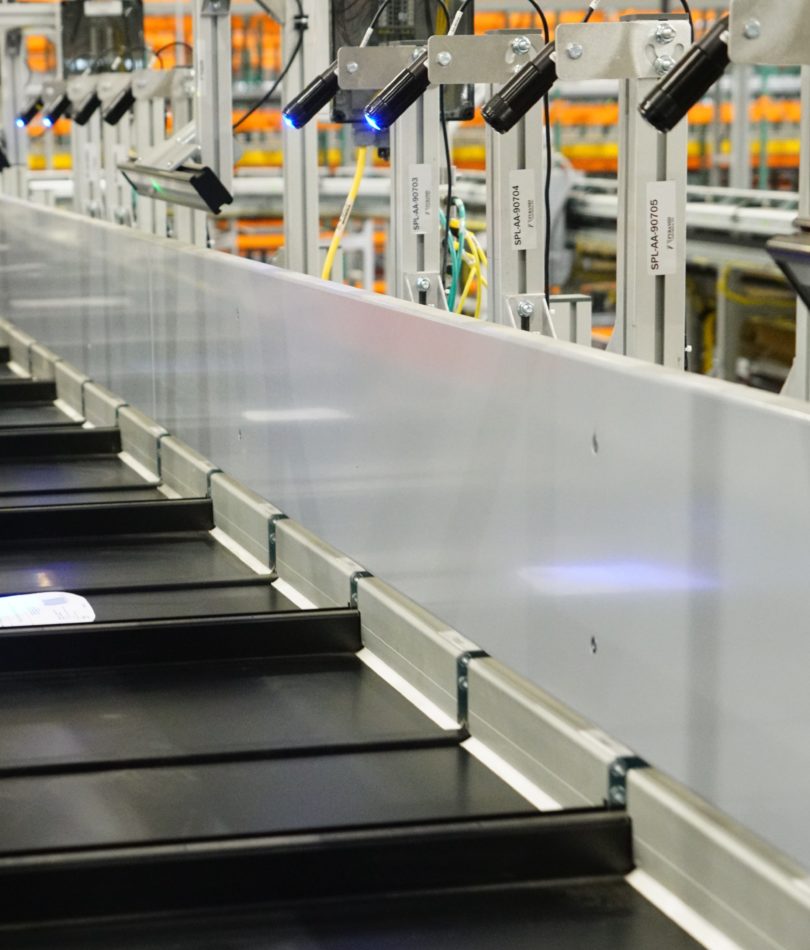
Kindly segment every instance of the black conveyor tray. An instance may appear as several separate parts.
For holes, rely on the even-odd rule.
[[[15,430],[0,430],[0,508],[62,505],[82,503],[159,500],[165,497],[156,489],[157,479],[147,480],[118,457],[122,447],[120,433],[117,429],[64,427],[55,429]]]
[[[203,911],[190,916],[176,916],[39,928],[33,931],[0,932],[0,940],[6,950],[200,950],[424,950],[635,950],[699,950],[697,944],[623,881],[610,879],[562,884],[512,886],[507,889],[475,889],[363,900],[306,902],[220,914]]]
[[[211,585],[268,583],[208,534],[214,526],[211,499],[157,500],[116,504],[81,504],[0,510],[0,595],[55,589],[83,593]]]
[[[171,844],[184,846],[193,841],[318,831],[324,829],[502,815],[532,811],[528,804],[482,764],[457,746],[392,750],[377,749],[326,755],[323,750],[293,757],[233,761],[220,764],[161,766],[2,779],[0,783],[0,857],[29,852]]]
[[[0,709],[0,780],[13,775],[168,764],[218,762],[249,756],[264,758],[296,754],[456,743],[456,732],[445,733],[353,655],[361,647],[358,613],[349,610],[302,612],[272,616],[184,622],[28,629],[0,634]]]
[[[8,429],[46,426],[51,427],[78,427],[82,424],[63,411],[54,403],[57,394],[55,385],[52,381],[23,378],[10,375],[0,378],[0,429]]]
[[[589,810],[538,815],[434,821],[429,824],[391,825],[211,843],[182,848],[168,846],[160,850],[32,856],[0,863],[1,921],[35,920],[41,925],[29,931],[0,929],[1,945],[19,950],[33,947],[200,950],[208,948],[342,950],[365,947],[383,950],[474,948],[497,950],[548,947],[558,950],[693,950],[697,945],[620,880],[633,867],[629,819],[624,814]],[[95,915],[132,914],[147,908],[161,916],[87,922],[79,918]],[[74,918],[77,922],[48,927],[47,919]]]

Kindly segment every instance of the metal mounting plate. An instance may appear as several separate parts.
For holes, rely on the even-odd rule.
[[[807,14],[807,0],[736,0],[731,4],[730,35],[729,49],[732,61],[741,64],[774,65],[782,66],[801,65],[810,65],[810,19]]]
[[[162,97],[171,97],[175,70],[159,70],[143,69],[132,72],[132,88],[135,99],[140,100]]]
[[[654,64],[658,58],[667,56],[677,63],[691,43],[688,21],[676,19],[663,21],[646,19],[632,21],[561,25],[557,31],[557,74],[563,80],[622,79],[656,79],[661,77]],[[656,41],[656,33],[662,21],[673,30],[673,38],[665,42]]]
[[[382,88],[412,61],[414,52],[421,47],[410,45],[397,46],[367,47],[344,47],[338,50],[338,81],[341,89],[364,90],[378,90]],[[356,64],[357,69],[349,70],[349,64]]]
[[[97,77],[98,83],[96,91],[103,106],[110,102],[125,88],[132,83],[132,77],[131,73],[106,73]]]
[[[518,34],[493,34],[482,36],[432,36],[428,42],[428,64],[431,83],[458,84],[477,83],[500,84],[506,82],[545,46],[543,35],[540,31],[526,31]],[[521,37],[525,37],[530,43],[525,52],[518,52],[513,45]],[[442,58],[451,57],[447,65],[442,65]]]

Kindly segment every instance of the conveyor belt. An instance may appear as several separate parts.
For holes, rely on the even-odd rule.
[[[212,536],[213,512],[210,498],[170,500],[124,464],[117,431],[57,427],[16,429],[0,392],[0,595],[55,590],[85,594],[96,614],[95,623],[0,630],[0,944],[5,948],[324,948],[557,948],[686,950],[697,945],[623,882],[633,866],[630,825],[627,815],[599,808],[542,814],[464,749],[464,732],[440,728],[361,661],[360,617],[354,609],[300,611]],[[35,383],[22,391],[42,396]]]

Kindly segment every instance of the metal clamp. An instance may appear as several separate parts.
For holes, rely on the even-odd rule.
[[[614,760],[609,767],[608,772],[607,805],[608,809],[622,809],[626,807],[627,801],[627,775],[630,770],[648,767],[648,762],[637,756],[621,756]]]
[[[350,596],[349,607],[356,608],[358,604],[358,584],[360,579],[373,577],[373,574],[365,570],[357,570],[350,577]]]
[[[463,653],[457,659],[457,720],[464,727],[468,725],[469,702],[469,667],[472,659],[485,658],[489,655],[483,650],[476,650]]]
[[[271,570],[275,570],[276,564],[276,528],[277,522],[284,520],[288,520],[288,516],[282,512],[271,516],[268,520],[268,542],[269,562]]]

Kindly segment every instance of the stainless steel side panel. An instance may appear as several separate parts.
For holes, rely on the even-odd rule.
[[[190,250],[127,230],[5,200],[0,205],[0,301],[7,316],[317,534],[599,726],[810,867],[810,741],[810,421],[806,406],[551,341],[438,314],[213,253]]]

